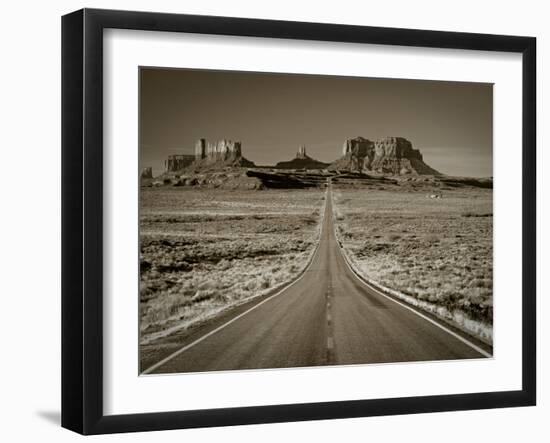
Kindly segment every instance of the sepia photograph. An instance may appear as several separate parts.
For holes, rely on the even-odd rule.
[[[139,366],[141,375],[240,370],[422,362],[493,358],[493,84],[482,83],[298,74],[139,67]]]

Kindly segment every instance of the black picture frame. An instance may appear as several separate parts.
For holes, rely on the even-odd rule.
[[[62,20],[62,426],[83,434],[95,434],[340,418],[525,406],[536,405],[536,58],[536,38],[525,37],[417,30],[207,16],[83,9],[64,16]],[[522,390],[494,392],[296,404],[289,404],[122,415],[103,415],[103,317],[102,279],[103,253],[103,146],[103,30],[109,28],[325,41],[508,52],[522,54],[523,79],[522,116],[523,253],[522,264]]]

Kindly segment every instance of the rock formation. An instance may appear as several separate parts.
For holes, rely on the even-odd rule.
[[[328,164],[319,161],[310,157],[306,153],[306,149],[305,145],[300,145],[297,152],[296,157],[292,160],[288,161],[280,162],[276,164],[275,168],[282,169],[322,169],[327,168]]]
[[[432,175],[440,175],[439,172],[424,163],[422,155],[419,150],[413,148],[411,142],[401,137],[384,137],[374,142],[362,137],[345,140],[343,147],[343,156],[330,165],[329,169],[343,170],[357,172],[373,172],[397,175],[411,174]]]
[[[364,164],[363,169],[370,171],[374,171],[383,173],[400,174],[402,175],[414,173],[424,175],[440,175],[440,173],[424,163],[422,155],[419,150],[413,148],[411,142],[401,137],[385,137],[376,141],[374,147],[374,156],[372,160],[369,164]]]
[[[342,153],[342,157],[331,164],[328,168],[332,169],[354,171],[358,172],[362,170],[365,159],[366,158],[370,159],[367,161],[368,165],[374,156],[374,142],[360,136],[355,138],[346,140],[343,145]]]
[[[308,158],[307,154],[306,153],[306,149],[305,145],[300,145],[297,152],[296,159],[304,159]]]
[[[140,176],[143,179],[152,179],[153,177],[152,171],[152,167],[146,167],[142,169]]]
[[[207,142],[203,137],[195,143],[195,153],[193,165],[195,167],[200,167],[204,166],[213,167],[217,166],[224,167],[228,166],[255,167],[254,163],[246,159],[242,155],[241,143],[223,139],[215,143]]]
[[[194,161],[195,157],[192,155],[169,155],[167,160],[165,160],[165,172],[173,172],[181,170],[190,165]]]

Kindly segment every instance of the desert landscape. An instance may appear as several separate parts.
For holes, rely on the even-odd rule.
[[[144,68],[140,69],[139,316],[139,371],[141,375],[197,372],[480,359],[493,357],[493,269],[492,84],[274,73],[179,69]]]
[[[165,357],[218,319],[283,291],[305,273],[318,251],[323,230],[331,229],[343,261],[369,286],[434,317],[440,321],[488,346],[492,344],[493,299],[492,294],[492,180],[445,176],[424,163],[421,153],[404,138],[387,138],[375,144],[360,136],[345,141],[341,157],[331,164],[322,164],[307,155],[305,146],[299,146],[295,159],[270,167],[258,167],[243,156],[241,145],[226,141],[211,145],[202,139],[197,142],[195,159],[168,158],[165,172],[153,178],[148,167],[142,171],[140,202],[140,336],[142,363],[145,367]]]
[[[297,190],[272,190],[262,193],[249,190],[241,191],[201,189],[168,186],[143,188],[141,195],[140,237],[141,241],[140,325],[141,343],[148,343],[153,339],[162,337],[176,328],[189,328],[218,314],[224,310],[257,296],[261,296],[294,279],[305,267],[318,240],[324,194],[320,189]]]

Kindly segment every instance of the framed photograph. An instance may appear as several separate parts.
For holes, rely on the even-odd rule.
[[[83,434],[93,434],[536,405],[536,331],[535,38],[236,18],[83,9],[62,17],[62,426]]]

